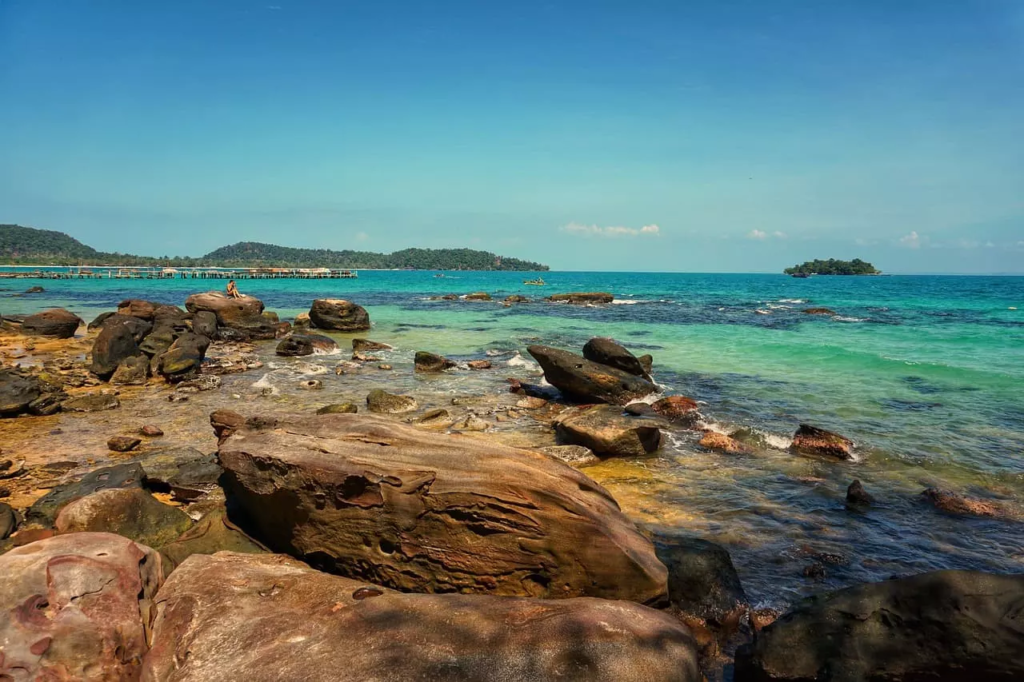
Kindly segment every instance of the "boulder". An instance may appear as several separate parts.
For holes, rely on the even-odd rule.
[[[874,503],[874,498],[865,489],[860,480],[854,480],[848,487],[846,497],[846,508],[856,511],[864,511]]]
[[[32,286],[23,293],[26,294],[31,294],[44,293],[45,289],[41,286]]]
[[[186,333],[176,339],[169,349],[159,357],[158,370],[168,381],[176,383],[194,377],[199,371],[210,343],[208,338],[200,335]]]
[[[491,369],[492,365],[491,361],[483,359],[476,360],[472,360],[467,362],[467,367],[472,370],[482,370]]]
[[[320,573],[285,556],[226,553],[189,558],[170,576],[157,601],[152,648],[144,661],[143,682],[172,682],[304,680],[309,682],[411,680],[450,682],[497,680],[512,682],[697,682],[701,679],[694,643],[686,628],[666,614],[635,604],[595,599],[501,599],[476,595],[401,594],[364,582]]]
[[[136,461],[91,471],[80,480],[61,484],[36,501],[26,512],[26,521],[48,527],[52,526],[60,510],[65,506],[76,500],[102,490],[116,488],[141,488],[144,475],[142,467]]]
[[[699,446],[712,451],[721,452],[727,454],[746,454],[750,452],[750,448],[743,443],[725,434],[712,431],[706,431],[699,442]]]
[[[827,316],[835,316],[838,314],[836,312],[827,308],[820,307],[816,308],[810,308],[803,311],[804,314],[812,315]]]
[[[170,326],[165,324],[154,326],[154,328],[139,345],[139,349],[144,353],[151,357],[156,357],[165,353],[182,333]]]
[[[557,294],[548,297],[548,301],[574,304],[610,304],[614,299],[613,294],[602,292],[573,292],[575,293]]]
[[[66,412],[82,412],[82,413],[103,411],[120,408],[120,402],[117,396],[111,393],[90,393],[76,396],[62,402],[62,410]]]
[[[305,332],[309,330],[311,326],[311,322],[308,313],[300,313],[295,318],[292,324],[293,327],[296,332]]]
[[[623,346],[612,339],[604,337],[596,337],[589,340],[583,347],[583,356],[592,362],[616,368],[633,375],[649,379],[645,370],[637,358]]]
[[[645,354],[637,358],[641,365],[646,375],[650,376],[652,372],[653,368],[653,356],[649,354]]]
[[[18,526],[19,522],[16,512],[6,503],[0,503],[0,540],[4,540],[10,536]]]
[[[187,311],[195,315],[200,312],[211,312],[216,316],[218,327],[242,328],[262,323],[262,314],[264,310],[264,304],[260,299],[244,295],[239,298],[234,298],[222,292],[213,291],[209,292],[194,294],[188,297],[185,304]]]
[[[370,329],[370,319],[368,313],[363,307],[342,299],[318,299],[313,301],[309,314],[312,326],[321,329],[345,332],[365,331]]]
[[[384,414],[392,414],[408,412],[416,409],[418,405],[414,397],[399,395],[389,393],[381,389],[373,389],[366,397],[367,407],[370,412]]]
[[[790,448],[792,452],[803,455],[816,456],[847,460],[852,459],[854,444],[851,440],[841,435],[812,426],[801,424],[795,434]]]
[[[115,533],[144,545],[158,548],[163,545],[172,542],[193,525],[192,519],[180,509],[159,502],[149,493],[139,488],[112,488],[93,493],[68,504],[59,512],[54,525],[59,533],[96,532]]]
[[[260,554],[268,551],[260,544],[248,536],[229,520],[226,511],[222,507],[208,513],[175,540],[160,547],[160,552],[164,560],[165,570],[169,572],[177,567],[189,557],[196,554],[211,555],[220,552],[230,552],[248,554]]]
[[[503,302],[509,305],[513,304],[528,303],[530,302],[530,299],[526,297],[521,295],[517,295],[513,294],[506,297]]]
[[[217,337],[218,327],[217,315],[213,312],[208,310],[201,310],[194,314],[192,322],[192,328],[194,333],[202,335],[212,339]]]
[[[423,351],[417,351],[414,358],[414,367],[416,372],[425,373],[438,373],[456,367],[456,363],[442,356]]]
[[[249,532],[273,549],[307,560],[316,567],[405,591],[482,593],[545,597],[594,596],[659,604],[665,597],[666,573],[650,545],[605,490],[577,471],[542,454],[455,435],[435,434],[377,417],[339,414],[283,420],[262,419],[234,431],[218,448],[226,492],[242,508]]]
[[[668,568],[669,597],[674,607],[687,616],[687,622],[698,621],[714,628],[726,627],[735,628],[749,608],[749,603],[728,551],[719,545],[705,540],[690,537],[656,534],[655,545],[658,557]]]
[[[109,379],[123,360],[142,354],[128,325],[110,318],[102,327],[94,342],[91,354],[90,371],[103,379]]]
[[[113,374],[110,378],[110,383],[114,385],[146,385],[149,376],[150,364],[149,358],[143,355],[139,355],[126,358],[122,360]]]
[[[72,338],[80,325],[85,322],[72,313],[62,308],[56,308],[27,316],[21,326],[22,333],[26,334],[63,339]]]
[[[599,463],[601,460],[588,448],[578,445],[558,445],[539,448],[540,452],[553,457],[565,463],[578,468],[584,467]]]
[[[119,302],[117,313],[121,315],[133,317],[148,321],[153,321],[156,311],[161,305],[155,302],[138,299],[127,299]]]
[[[651,382],[618,369],[595,363],[571,352],[540,345],[528,346],[528,351],[542,367],[546,380],[568,397],[585,402],[598,402],[623,405],[646,396],[656,391],[657,387]]]
[[[293,334],[281,340],[276,349],[276,355],[287,357],[296,357],[312,355],[316,353],[321,354],[328,354],[338,350],[338,344],[329,337],[317,334]]]
[[[811,597],[758,633],[753,643],[737,653],[736,682],[827,680],[867,680],[969,682],[1024,680],[1024,629],[1020,624],[1024,594],[1024,575],[998,575],[968,571],[938,571],[901,579],[854,586],[834,593]]]
[[[0,418],[14,416],[25,413],[38,414],[49,413],[45,406],[51,402],[50,398],[59,401],[63,396],[59,389],[36,376],[30,375],[14,369],[0,369]]]
[[[366,339],[359,338],[352,340],[352,348],[354,353],[363,352],[382,351],[393,350],[393,347],[387,344],[373,341]]]
[[[316,414],[320,415],[327,414],[353,414],[358,413],[358,406],[352,403],[343,403],[341,404],[333,404],[322,407],[317,410]]]
[[[158,305],[153,312],[153,327],[168,326],[179,332],[187,331],[189,328],[189,319],[191,315],[177,306],[171,305]]]
[[[146,628],[152,601],[162,581],[161,558],[152,549],[110,533],[75,533],[52,537],[12,549],[0,558],[0,679],[93,682],[138,679],[143,656],[147,651]]]
[[[484,292],[474,292],[464,296],[464,300],[469,301],[491,301],[492,297],[488,293]]]
[[[132,461],[141,466],[144,486],[156,492],[166,493],[171,492],[171,481],[185,468],[194,463],[213,462],[213,457],[202,452],[195,448],[186,446],[170,446],[147,449]]]
[[[968,497],[953,491],[936,488],[928,488],[921,493],[922,498],[937,509],[948,514],[959,516],[966,516],[989,517],[995,518],[1007,516],[1006,510],[1000,503],[993,501]]]
[[[574,410],[564,415],[560,415],[555,424],[557,437],[560,443],[585,446],[599,456],[608,457],[640,457],[657,450],[661,442],[661,432],[657,423],[647,419],[624,416],[619,408],[603,405]]]
[[[651,404],[652,411],[659,416],[674,422],[692,426],[699,420],[698,403],[689,397],[675,395],[662,398]]]
[[[104,322],[114,316],[117,313],[108,311],[100,314],[87,325],[87,330],[91,332],[102,328]]]
[[[102,329],[109,325],[118,324],[126,326],[130,331],[136,343],[140,343],[152,330],[154,325],[149,322],[136,317],[119,314],[109,314],[105,313],[89,324],[88,329],[93,330],[95,325],[95,329]],[[103,318],[101,322],[97,326],[97,321]]]
[[[107,445],[110,450],[116,452],[128,452],[138,447],[141,443],[141,439],[134,436],[115,436],[108,439]]]

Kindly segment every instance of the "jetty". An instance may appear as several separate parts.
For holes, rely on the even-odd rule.
[[[168,268],[158,267],[79,266],[59,267],[31,266],[0,266],[0,279],[45,279],[52,280],[85,279],[225,279],[243,280],[264,279],[353,279],[359,277],[356,271],[345,269],[313,268],[243,268],[187,267]]]

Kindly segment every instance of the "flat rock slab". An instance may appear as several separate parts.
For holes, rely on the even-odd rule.
[[[249,533],[273,549],[299,557],[322,569],[406,591],[485,593],[510,596],[561,597],[592,596],[649,603],[662,603],[667,593],[667,570],[656,557],[653,546],[624,515],[606,491],[581,473],[541,453],[514,449],[456,435],[435,434],[372,416],[333,414],[280,420],[261,418],[234,425],[219,449],[225,488],[244,510]]]
[[[142,658],[147,651],[144,621],[148,622],[151,602],[162,582],[161,558],[152,549],[110,533],[76,533],[52,537],[12,549],[0,558],[0,680],[95,681],[138,680]]]
[[[145,473],[139,464],[132,462],[98,469],[87,474],[81,479],[60,485],[35,502],[26,512],[26,521],[47,526],[51,526],[62,508],[78,499],[85,497],[101,490],[113,488],[141,488]]]
[[[644,418],[624,416],[620,408],[604,405],[592,406],[594,407],[573,410],[564,415],[560,415],[556,425],[556,435],[561,443],[585,446],[601,457],[640,457],[657,450],[661,442],[661,432],[657,422]]]
[[[308,682],[396,682],[405,680],[534,682],[695,682],[700,679],[694,643],[687,630],[668,615],[633,603],[586,598],[557,600],[514,599],[472,595],[400,594],[366,583],[316,572],[303,564],[279,555],[243,555],[228,552],[188,558],[170,577],[158,597],[152,649],[145,659],[143,682],[275,682],[279,680],[304,680]]]

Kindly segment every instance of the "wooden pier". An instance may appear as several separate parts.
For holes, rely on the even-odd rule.
[[[53,280],[86,279],[220,279],[250,280],[257,279],[351,279],[359,277],[357,272],[345,269],[311,268],[167,268],[99,266],[83,267],[44,268],[37,266],[0,266],[0,279],[46,279]]]

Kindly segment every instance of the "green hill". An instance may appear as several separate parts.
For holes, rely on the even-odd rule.
[[[834,259],[820,260],[816,259],[784,270],[784,274],[791,275],[873,275],[882,274],[873,265],[859,259],[855,259],[851,261],[843,261]]]
[[[242,242],[217,249],[201,257],[152,257],[100,252],[63,233],[14,225],[0,225],[0,264],[49,265],[97,265],[187,267],[213,266],[230,267],[318,267],[364,269],[412,268],[416,269],[546,271],[548,266],[520,259],[500,257],[492,253],[467,249],[408,249],[387,254],[346,250],[308,249],[294,248],[254,242]]]

